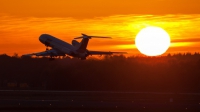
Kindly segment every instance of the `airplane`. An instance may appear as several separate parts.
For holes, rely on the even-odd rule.
[[[82,60],[84,60],[90,55],[111,55],[117,53],[123,54],[127,52],[113,52],[95,51],[91,51],[87,49],[87,44],[88,46],[89,39],[96,38],[112,38],[110,37],[95,36],[91,36],[84,34],[82,34],[82,36],[74,38],[74,40],[72,40],[72,44],[70,44],[51,35],[47,34],[41,34],[38,40],[46,46],[46,51],[36,53],[26,54],[21,56],[34,56],[32,55],[39,56],[50,56],[50,60],[54,60],[56,56],[64,56],[69,55],[69,56],[78,58]],[[75,39],[82,39],[81,42],[76,41]],[[51,49],[47,48],[50,47],[51,47]]]

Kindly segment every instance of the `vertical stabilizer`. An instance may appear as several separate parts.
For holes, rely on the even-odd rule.
[[[94,38],[112,38],[110,37],[95,36],[89,36],[85,34],[81,34],[83,35],[80,37],[75,38],[73,39],[78,39],[82,38],[82,42],[81,40],[80,45],[77,49],[78,52],[82,52],[81,53],[86,51],[89,40],[89,39]]]
[[[89,38],[83,38],[81,42],[80,41],[80,45],[77,49],[77,51],[82,53],[86,51],[89,40]]]

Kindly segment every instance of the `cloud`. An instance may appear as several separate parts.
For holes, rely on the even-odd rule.
[[[171,42],[176,42],[174,43],[181,42],[200,42],[200,37],[198,38],[189,38],[183,39],[185,38],[181,39],[175,39]]]
[[[43,51],[44,47],[38,40],[38,37],[43,33],[47,33],[66,41],[70,43],[73,38],[79,36],[83,33],[90,35],[105,36],[109,36],[114,39],[94,39],[90,40],[89,46],[91,49],[95,48],[101,49],[101,48],[105,49],[112,48],[108,50],[116,50],[114,51],[120,50],[119,46],[123,47],[128,46],[134,44],[135,37],[139,31],[143,28],[147,26],[157,26],[161,27],[167,31],[171,37],[171,41],[174,43],[188,42],[193,43],[200,42],[200,39],[197,37],[200,37],[200,14],[184,15],[175,15],[172,14],[168,15],[117,15],[104,17],[100,17],[87,19],[77,19],[66,17],[47,17],[43,18],[33,17],[21,17],[9,16],[5,15],[0,17],[0,32],[1,40],[0,44],[5,45],[6,50],[6,43],[13,44],[13,50],[20,49],[26,46],[25,51],[27,50],[27,52],[35,46],[39,46]]]
[[[14,16],[23,17],[64,17],[83,18],[87,18],[104,17],[114,15],[119,15],[140,14],[151,14],[155,15],[156,14],[160,15],[167,14],[199,14],[200,12],[199,8],[200,6],[200,1],[198,0],[83,0],[50,0],[52,1],[46,0],[28,0],[30,1],[24,0],[0,0],[0,6],[1,8],[0,13],[9,14]]]

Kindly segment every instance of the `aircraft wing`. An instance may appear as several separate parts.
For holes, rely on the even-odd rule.
[[[88,51],[89,55],[106,55],[119,54],[127,54],[127,52],[112,52],[108,51],[110,52],[102,51]]]
[[[53,49],[45,51],[34,53],[22,55],[25,56],[34,56],[32,55],[39,56],[65,56],[65,54],[61,53],[60,53],[57,51]]]

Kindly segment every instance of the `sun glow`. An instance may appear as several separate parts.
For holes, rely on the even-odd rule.
[[[149,56],[155,56],[160,55],[166,52],[167,48],[168,49],[170,45],[170,37],[167,32],[163,29],[159,27],[155,27],[151,26],[152,27],[147,27],[143,29],[138,33],[136,37],[135,42],[137,48],[141,53],[146,55]]]
[[[26,54],[28,52],[37,52],[43,50],[45,46],[38,41],[38,36],[43,33],[47,33],[55,36],[65,41],[70,43],[73,38],[83,33],[92,35],[109,36],[113,38],[112,40],[108,39],[93,39],[89,41],[88,48],[89,50],[118,51],[122,51],[130,53],[131,51],[133,55],[141,54],[138,50],[133,41],[136,34],[143,28],[149,26],[158,26],[166,30],[170,35],[171,42],[170,47],[164,54],[182,52],[189,52],[193,53],[196,52],[200,52],[200,40],[199,36],[200,28],[200,14],[190,15],[155,15],[117,15],[101,17],[87,19],[80,19],[65,17],[42,17],[44,18],[36,17],[22,17],[7,15],[0,16],[0,37],[1,35],[0,48],[1,50],[0,54],[7,54],[11,56],[15,53],[17,53],[20,55]]]

